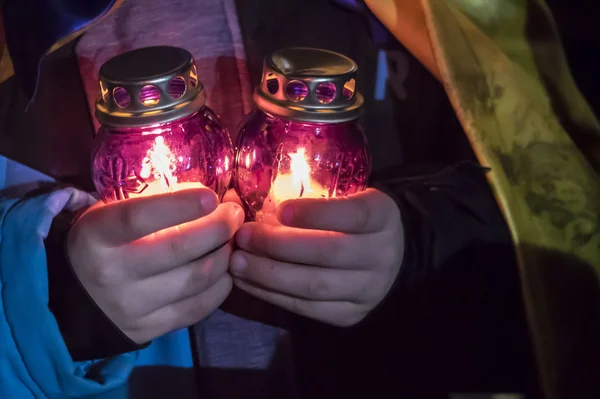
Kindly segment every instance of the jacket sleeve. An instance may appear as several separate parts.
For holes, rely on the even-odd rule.
[[[149,346],[150,342],[138,345],[126,336],[110,319],[95,302],[78,279],[72,267],[67,251],[66,245],[68,233],[72,225],[87,208],[85,207],[73,212],[67,209],[55,216],[47,236],[44,241],[46,251],[49,291],[49,308],[54,316],[71,357],[76,361],[91,360],[105,358],[143,349]]]
[[[378,176],[373,185],[394,198],[401,212],[404,226],[405,253],[398,277],[388,296],[357,329],[358,335],[386,346],[378,353],[388,353],[394,361],[390,369],[402,363],[411,365],[396,372],[426,375],[437,372],[446,377],[448,386],[468,386],[486,391],[492,380],[498,389],[521,389],[532,375],[532,354],[526,321],[514,248],[509,232],[486,179],[488,170],[472,162],[463,162],[452,167],[423,169]]]
[[[88,194],[70,188],[35,197],[15,199],[0,199],[0,341],[0,398],[54,398],[95,396],[112,390],[124,384],[129,376],[137,356],[137,352],[96,361],[74,362],[62,337],[55,318],[49,307],[49,294],[47,264],[44,242],[54,218],[63,210],[73,211],[90,204],[93,200]]]

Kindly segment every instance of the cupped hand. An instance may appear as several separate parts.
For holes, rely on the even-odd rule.
[[[352,196],[332,199],[301,199],[285,202],[278,209],[278,219],[281,224],[271,224],[256,222],[244,224],[236,234],[236,241],[240,249],[233,253],[230,267],[236,286],[257,297],[295,313],[336,326],[352,326],[364,319],[386,296],[398,275],[404,252],[404,235],[400,212],[394,201],[383,193],[373,188]]]
[[[227,270],[232,250],[231,239],[244,220],[244,213],[239,205],[232,203],[218,205],[216,194],[208,189],[193,189],[92,207],[76,222],[69,232],[67,248],[72,267],[86,290],[108,317],[134,342],[141,344],[171,331],[192,325],[204,318],[224,301],[233,286]]]

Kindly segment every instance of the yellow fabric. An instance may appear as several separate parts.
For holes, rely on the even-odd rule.
[[[7,48],[5,39],[3,22],[4,20],[1,10],[0,11],[0,67],[0,83],[4,82],[4,81],[12,76],[14,72],[11,58]]]
[[[512,233],[519,263],[526,307],[544,390],[548,398],[570,397],[564,393],[576,388],[574,379],[565,381],[568,367],[577,367],[577,345],[588,345],[573,338],[585,336],[585,328],[598,322],[589,320],[596,312],[579,319],[569,315],[582,313],[581,306],[598,308],[600,302],[585,303],[576,294],[564,294],[590,286],[595,293],[600,281],[600,177],[598,173],[600,162],[600,125],[572,79],[550,12],[542,0],[377,0],[366,0],[369,6],[402,42],[408,37],[428,38],[436,66],[429,69],[441,79],[466,133],[481,163],[492,168],[489,180]],[[419,6],[426,24],[416,24],[412,33],[396,14]],[[422,50],[416,57],[427,63],[427,50]],[[599,294],[585,296],[586,300],[600,300]],[[572,291],[567,290],[566,284],[573,284]]]
[[[399,41],[416,57],[420,60],[423,65],[439,78],[439,74],[431,45],[429,39],[427,24],[423,8],[419,0],[365,0],[365,2],[382,23],[391,31],[395,34]]]

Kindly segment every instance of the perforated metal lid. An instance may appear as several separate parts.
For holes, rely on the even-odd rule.
[[[96,116],[100,124],[121,127],[139,127],[172,121],[192,114],[200,109],[206,102],[206,95],[204,88],[197,75],[197,70],[191,53],[181,48],[166,46],[158,46],[137,49],[119,55],[104,63],[99,71],[101,95],[96,102]]]
[[[275,52],[264,60],[262,84],[255,89],[254,100],[258,107],[264,111],[275,116],[293,120],[322,123],[335,123],[349,121],[359,118],[363,111],[364,100],[361,94],[355,91],[355,81],[358,71],[358,66],[353,60],[343,55],[330,51],[311,48],[290,48]]]

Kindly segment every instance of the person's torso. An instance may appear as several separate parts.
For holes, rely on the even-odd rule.
[[[100,64],[118,53],[147,45],[166,44],[184,47],[194,53],[201,79],[206,87],[209,105],[218,112],[234,137],[239,120],[251,109],[251,86],[259,81],[263,58],[276,49],[292,46],[320,47],[340,52],[354,59],[361,69],[357,87],[365,97],[365,125],[376,172],[398,168],[408,164],[428,164],[449,165],[474,156],[441,86],[429,72],[380,26],[370,21],[367,13],[359,13],[322,0],[200,0],[177,2],[131,0],[87,32],[77,45],[77,66],[67,52],[54,54],[44,66],[37,101],[21,121],[27,119],[27,142],[50,143],[62,151],[16,150],[24,162],[58,178],[73,176],[80,187],[89,188],[89,154],[93,137],[92,106],[99,93],[97,75]],[[373,392],[390,388],[411,398],[416,387],[434,388],[440,376],[427,373],[427,362],[433,359],[426,342],[402,346],[405,353],[386,353],[385,340],[371,335],[349,335],[342,341],[331,328],[315,323],[296,324],[290,338],[283,330],[264,323],[245,320],[223,311],[218,311],[193,329],[192,339],[197,371],[160,364],[161,352],[170,346],[159,339],[154,347],[158,355],[147,361],[135,372],[128,388],[130,399],[171,396],[179,398],[199,396],[203,398],[267,397],[348,398],[362,394],[371,398]],[[260,320],[263,304],[232,300],[232,313],[243,314],[254,305]],[[23,138],[13,133],[13,147],[24,146]],[[58,112],[53,106],[58,100],[65,105]],[[84,94],[76,74],[79,70],[83,79]],[[411,339],[415,337],[384,337],[393,340]],[[61,80],[49,79],[60,70]],[[190,387],[195,384],[201,389],[198,394]]]

